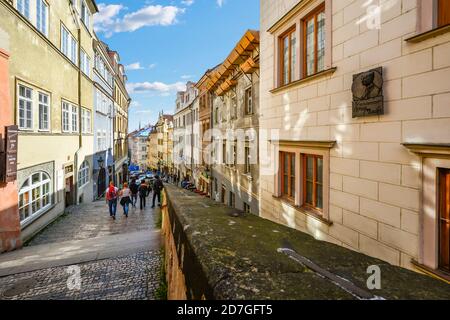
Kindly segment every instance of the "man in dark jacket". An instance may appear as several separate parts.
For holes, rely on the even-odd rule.
[[[156,198],[158,198],[158,202],[160,207],[161,207],[161,192],[164,187],[162,182],[159,177],[160,176],[156,176],[156,179],[153,186],[153,197],[152,208],[156,208],[155,207]]]
[[[137,200],[138,199],[139,185],[137,184],[135,179],[133,179],[130,185],[130,189],[132,194],[131,196],[132,204],[133,208],[136,208]]]
[[[147,184],[143,181],[142,182],[138,189],[140,201],[140,210],[141,210],[145,209],[146,205],[146,198],[148,195],[148,188]]]

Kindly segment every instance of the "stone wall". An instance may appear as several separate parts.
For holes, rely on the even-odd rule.
[[[235,217],[236,210],[190,192],[166,184],[163,209],[163,230],[165,241],[168,299],[221,300],[233,300],[248,299],[252,300],[353,299],[357,297],[304,265],[293,260],[280,249],[287,248],[333,274],[346,283],[351,283],[369,296],[387,299],[450,299],[450,285],[427,276],[394,266],[382,261],[330,243],[319,241],[306,234],[253,215],[242,215]],[[372,291],[367,288],[367,280],[370,275],[366,271],[371,265],[380,267],[381,289]]]

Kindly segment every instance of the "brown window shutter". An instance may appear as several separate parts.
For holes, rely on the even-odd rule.
[[[438,25],[439,27],[444,26],[450,24],[450,1],[448,0],[439,0],[438,5]]]

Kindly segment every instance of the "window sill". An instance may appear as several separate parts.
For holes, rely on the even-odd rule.
[[[275,94],[283,91],[288,89],[296,87],[300,85],[325,76],[333,74],[337,69],[336,67],[333,67],[315,74],[301,79],[271,90],[270,93]]]
[[[311,209],[309,209],[295,205],[293,201],[283,197],[274,195],[273,198],[278,200],[283,203],[291,207],[297,211],[315,219],[324,224],[328,226],[334,225],[333,224],[333,222],[324,218],[323,217],[322,215],[318,213]]]
[[[412,265],[420,271],[423,272],[432,277],[445,282],[450,285],[450,274],[446,273],[443,271],[439,270],[435,270],[423,265],[416,261],[417,260],[412,259],[411,261]]]
[[[450,32],[450,25],[446,25],[446,26],[439,27],[419,34],[405,39],[406,42],[414,43],[418,43],[427,40],[431,38],[436,37],[445,33]]]

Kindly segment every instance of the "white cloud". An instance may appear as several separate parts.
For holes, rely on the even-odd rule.
[[[149,69],[153,69],[158,65],[154,63],[149,65]]]
[[[140,83],[128,83],[127,88],[128,92],[137,94],[138,93],[154,93],[162,95],[166,95],[168,94],[186,90],[186,84],[182,82],[178,82],[171,84],[167,84],[160,82],[142,82]]]
[[[222,7],[225,2],[225,0],[217,0],[217,3],[219,7]]]
[[[194,76],[191,75],[183,75],[182,74],[181,79],[185,80],[190,79]]]
[[[132,70],[140,70],[144,69],[140,64],[140,62],[135,62],[137,63],[133,63],[125,66],[125,69],[129,71]]]
[[[190,6],[194,3],[194,0],[182,0],[181,2],[183,5]]]
[[[174,6],[148,5],[137,11],[125,14],[123,17],[119,17],[120,12],[126,8],[122,5],[107,5],[102,3],[98,5],[99,9],[99,13],[95,17],[95,30],[98,32],[103,32],[107,38],[113,35],[111,34],[122,32],[132,32],[144,27],[153,26],[167,26],[175,24],[179,15],[184,13],[185,9]]]

